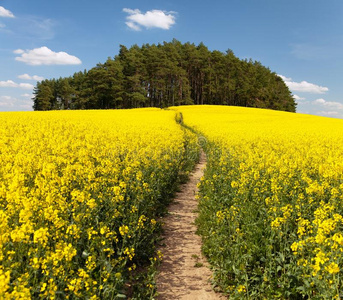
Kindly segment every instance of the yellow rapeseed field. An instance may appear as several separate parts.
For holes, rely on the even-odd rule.
[[[158,254],[154,253],[154,238],[158,224],[155,218],[165,208],[179,172],[185,166],[189,150],[196,151],[196,136],[184,131],[175,121],[175,112],[157,109],[135,109],[137,110],[97,111],[15,112],[0,114],[0,299],[115,299],[124,297],[124,283],[133,279],[137,265],[145,261],[158,261]],[[146,287],[154,289],[150,282]]]
[[[334,119],[266,110],[238,107],[206,106],[196,107],[180,107],[185,125],[197,130],[208,157],[208,166],[200,184],[200,213],[198,224],[205,243],[204,250],[215,269],[215,280],[232,298],[277,299],[299,299],[305,297],[312,299],[330,299],[342,297],[343,249],[343,121]]]
[[[251,108],[219,106],[184,106],[168,110],[148,109],[93,111],[68,111],[0,113],[0,295],[0,299],[121,299],[128,295],[141,299],[151,299],[155,292],[153,272],[142,278],[142,266],[153,265],[162,257],[154,248],[160,225],[158,219],[169,202],[179,175],[192,165],[198,154],[198,143],[204,148],[208,158],[205,174],[200,183],[198,228],[204,242],[203,249],[213,267],[215,283],[232,299],[343,299],[343,159],[343,120]]]

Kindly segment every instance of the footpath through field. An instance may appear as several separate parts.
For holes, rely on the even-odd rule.
[[[197,299],[226,299],[221,295],[214,292],[210,282],[212,274],[208,266],[206,259],[202,256],[201,249],[201,239],[196,233],[196,227],[194,223],[196,218],[196,212],[198,202],[195,197],[198,191],[197,184],[203,175],[203,170],[206,164],[206,156],[202,151],[199,163],[196,166],[187,183],[181,186],[181,190],[176,196],[169,208],[169,215],[165,217],[164,222],[163,247],[160,249],[163,254],[163,260],[157,278],[157,288],[158,294],[157,299],[161,300],[168,299],[190,299],[188,300]]]

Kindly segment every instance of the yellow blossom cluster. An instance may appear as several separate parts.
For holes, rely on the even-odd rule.
[[[342,297],[343,281],[343,126],[342,120],[252,108],[213,106],[198,106],[179,108],[183,116],[183,122],[201,135],[208,160],[206,172],[200,183],[200,215],[198,219],[199,229],[205,240],[204,249],[215,268],[215,278],[220,286],[233,297],[241,298],[244,291],[250,298],[287,299],[309,298],[320,299],[330,299]]]
[[[196,138],[175,122],[175,111],[155,109],[137,109],[133,110],[25,112],[0,113],[0,295],[0,299],[114,299],[123,292],[124,284],[137,264],[155,258],[154,244],[157,227],[156,219],[167,203],[178,174],[185,164],[187,156],[186,149],[196,148]]]

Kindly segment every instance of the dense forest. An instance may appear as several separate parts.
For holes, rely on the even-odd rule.
[[[203,44],[181,43],[175,39],[171,42],[155,45],[144,44],[140,47],[135,45],[130,48],[121,45],[119,54],[112,58],[108,58],[105,63],[100,63],[88,71],[79,72],[70,77],[64,78],[45,80],[38,82],[34,90],[33,105],[34,110],[81,109],[103,109],[149,107],[164,107],[189,104],[206,104],[229,105],[264,108],[295,112],[296,106],[295,102],[288,88],[280,77],[257,61],[238,59],[230,49],[225,53],[218,51],[211,51]]]

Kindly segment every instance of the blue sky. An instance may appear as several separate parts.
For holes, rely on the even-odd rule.
[[[120,43],[129,47],[134,44],[153,43],[161,43],[175,38],[183,42],[203,43],[211,50],[225,51],[232,48],[236,56],[260,61],[264,65],[283,77],[295,97],[298,104],[297,112],[334,117],[343,118],[343,0],[216,0],[203,2],[191,0],[156,1],[66,0],[53,1],[33,0],[0,0],[0,111],[32,110],[32,89],[38,80],[69,76],[76,72],[90,69],[98,63],[117,55]]]

